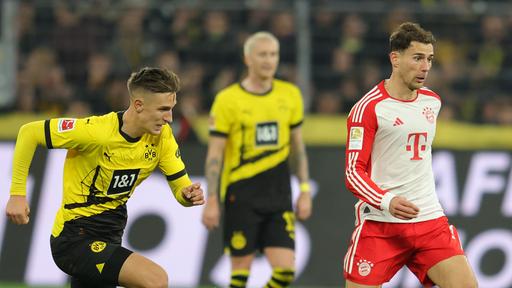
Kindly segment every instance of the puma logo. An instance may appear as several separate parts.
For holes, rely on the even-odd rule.
[[[104,151],[104,156],[106,156],[109,162],[110,160],[111,162],[111,156],[113,155],[109,155],[105,152]]]

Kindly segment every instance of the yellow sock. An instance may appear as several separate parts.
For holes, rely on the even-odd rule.
[[[242,269],[240,270],[232,270],[231,275],[230,288],[245,288],[246,286],[249,275],[249,270],[246,270]]]
[[[294,269],[284,268],[274,268],[272,274],[271,278],[267,284],[266,284],[265,288],[285,288],[289,286],[293,281],[294,279],[295,273]]]

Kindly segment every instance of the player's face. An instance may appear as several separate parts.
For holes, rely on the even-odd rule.
[[[245,56],[245,61],[250,75],[254,75],[263,80],[271,79],[274,78],[277,68],[279,60],[279,48],[278,43],[269,39],[264,38],[255,42],[249,54]]]
[[[409,47],[398,55],[398,72],[405,85],[411,90],[415,90],[424,86],[428,73],[432,66],[432,62],[434,57],[433,45],[413,41]]]
[[[139,112],[140,122],[144,131],[151,134],[157,135],[161,133],[162,127],[168,123],[172,122],[172,110],[176,103],[176,93],[166,92],[168,93],[152,93],[151,95],[147,95],[144,99],[143,109],[140,114]]]

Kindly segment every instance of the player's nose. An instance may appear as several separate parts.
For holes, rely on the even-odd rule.
[[[172,112],[170,111],[166,113],[165,113],[163,117],[163,120],[168,123],[171,123],[173,119],[172,114]]]

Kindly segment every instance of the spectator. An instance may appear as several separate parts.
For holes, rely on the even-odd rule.
[[[104,113],[108,107],[122,107],[127,104],[114,98],[96,97],[103,90],[118,95],[123,94],[115,78],[123,78],[132,70],[153,61],[173,70],[183,70],[185,74],[183,96],[190,95],[190,105],[198,115],[208,112],[212,101],[212,91],[230,81],[241,78],[243,69],[241,52],[244,39],[257,30],[271,30],[281,42],[281,64],[276,74],[295,83],[297,76],[297,45],[296,14],[290,5],[295,2],[269,0],[224,2],[234,4],[227,9],[198,6],[202,1],[188,3],[161,1],[66,1],[45,2],[21,1],[17,21],[19,77],[16,109],[24,111],[66,111],[74,101],[85,102],[73,107],[89,106],[91,113]],[[512,86],[510,82],[512,57],[507,53],[512,43],[512,38],[506,32],[512,21],[497,12],[493,2],[488,2],[486,13],[481,15],[483,5],[473,5],[470,0],[426,1],[416,4],[409,1],[397,0],[386,6],[361,9],[357,6],[337,6],[335,1],[316,1],[311,7],[311,78],[313,87],[342,94],[340,114],[347,114],[346,103],[353,103],[355,99],[347,99],[346,91],[358,90],[364,91],[389,72],[381,46],[390,30],[403,21],[417,19],[438,31],[439,39],[436,49],[436,72],[427,84],[431,88],[443,92],[447,106],[452,106],[447,118],[480,124],[488,119],[494,123],[503,122],[494,120],[485,115],[496,95],[506,95]],[[42,79],[50,77],[36,70],[47,65],[60,67],[53,70],[53,81],[64,76],[59,94],[70,94],[62,104],[41,106],[55,100],[46,101],[44,94],[54,98],[52,84],[48,91],[41,91]],[[88,70],[91,61],[108,70],[96,73]],[[48,53],[53,55],[50,63],[41,56]],[[312,103],[324,102],[315,100],[313,95]],[[471,93],[477,90],[487,93]]]
[[[82,93],[81,101],[85,103],[89,103],[92,114],[99,115],[104,114],[110,111],[110,106],[106,97],[108,88],[111,82],[113,76],[112,73],[112,60],[108,54],[102,53],[94,53],[89,57],[87,65],[87,80],[85,88]]]

